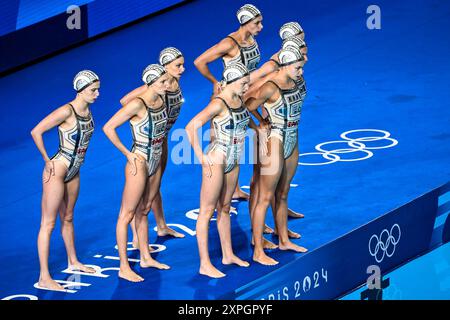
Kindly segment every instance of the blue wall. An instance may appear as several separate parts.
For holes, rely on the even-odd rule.
[[[135,20],[185,1],[185,0],[95,0],[47,0],[38,2],[33,0],[21,0],[9,1],[3,0],[0,4],[0,73],[1,73],[80,42]],[[81,10],[81,29],[69,30],[66,25],[68,18],[73,14],[65,12],[70,5],[78,5]]]

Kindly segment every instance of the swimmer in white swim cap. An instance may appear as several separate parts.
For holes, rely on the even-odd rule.
[[[221,86],[221,92],[211,100],[209,104],[190,121],[186,128],[187,135],[197,157],[202,162],[202,183],[200,195],[200,209],[196,227],[196,235],[199,249],[200,263],[199,273],[214,278],[220,278],[226,276],[211,263],[208,248],[208,238],[209,224],[215,210],[217,210],[217,228],[221,239],[222,257],[222,263],[226,265],[233,264],[242,267],[248,267],[249,263],[236,256],[233,251],[230,223],[230,213],[232,196],[238,182],[239,168],[239,161],[244,145],[247,127],[250,125],[251,119],[250,115],[242,100],[242,96],[248,88],[249,80],[249,71],[242,63],[234,63],[226,66],[222,75]],[[208,150],[205,155],[198,139],[198,129],[202,127],[212,121],[215,138],[209,146]]]
[[[262,22],[263,18],[262,14],[254,5],[246,4],[239,8],[236,14],[237,19],[240,25],[239,29],[233,32],[213,46],[201,54],[194,62],[195,65],[202,75],[213,84],[213,96],[216,96],[220,91],[220,83],[210,70],[207,65],[218,59],[222,59],[224,67],[230,64],[238,62],[242,63],[251,73],[257,68],[261,58],[258,44],[254,38],[260,33],[263,28]],[[247,200],[249,199],[249,195],[241,189],[238,185],[232,198]],[[212,135],[210,139],[215,139]]]
[[[122,196],[122,202],[116,229],[117,242],[120,259],[119,277],[132,282],[140,282],[145,280],[132,270],[129,264],[127,253],[128,231],[128,226],[135,217],[141,268],[147,268],[152,267],[163,270],[171,268],[167,265],[159,262],[151,257],[149,246],[148,214],[156,197],[160,191],[162,171],[162,156],[163,142],[166,136],[167,112],[165,95],[169,88],[170,75],[166,71],[164,67],[158,64],[151,64],[144,69],[141,78],[145,85],[146,89],[134,99],[125,104],[104,126],[103,130],[107,136],[116,147],[120,151],[127,157],[127,163],[125,169],[125,184]],[[132,131],[133,144],[131,150],[124,145],[117,134],[116,129],[128,121]]]
[[[163,142],[162,157],[162,174],[164,174],[166,168],[168,157],[168,140],[171,128],[172,128],[179,116],[184,100],[179,82],[181,77],[185,70],[184,64],[185,62],[182,52],[178,49],[174,47],[169,47],[162,50],[159,55],[159,63],[162,65],[169,76],[169,88],[166,92],[165,96],[168,120],[166,127],[166,135]],[[162,193],[159,192],[152,204],[152,211],[154,215],[157,226],[157,232],[158,236],[171,236],[177,238],[183,238],[184,234],[178,232],[167,226],[163,209]],[[120,100],[121,104],[124,105],[138,96],[146,90],[146,86],[144,85],[135,89],[129,93]],[[132,244],[134,248],[138,248],[139,246],[135,224],[135,219],[131,224],[133,236]]]
[[[95,273],[95,270],[82,264],[78,259],[75,248],[73,219],[74,209],[78,196],[80,181],[80,168],[84,162],[90,139],[94,130],[94,123],[90,107],[98,98],[100,85],[99,77],[91,70],[83,70],[76,75],[73,81],[73,87],[77,93],[75,99],[53,111],[36,125],[30,133],[45,162],[42,183],[43,188],[42,199],[42,216],[38,239],[38,250],[40,265],[39,287],[57,291],[64,291],[64,288],[51,277],[48,264],[50,238],[59,212],[61,219],[61,227],[68,258],[68,269],[88,273]],[[58,127],[59,137],[59,148],[55,156],[49,157],[43,141],[43,134],[55,127]]]
[[[276,231],[279,237],[278,247],[282,250],[291,250],[297,252],[306,252],[305,248],[299,246],[290,241],[291,235],[287,227],[287,217],[288,213],[287,200],[290,184],[298,166],[298,126],[303,102],[300,90],[295,82],[301,77],[303,71],[304,59],[299,50],[293,47],[288,47],[281,50],[278,56],[280,67],[256,92],[253,96],[246,100],[249,109],[254,115],[260,105],[268,115],[267,120],[258,115],[257,119],[264,124],[268,122],[265,129],[269,129],[267,142],[262,140],[261,144],[266,143],[265,151],[271,150],[271,153],[261,152],[260,170],[258,178],[259,184],[258,196],[252,209],[252,224],[253,228],[254,250],[253,260],[265,265],[273,265],[279,263],[263,251],[267,244],[264,240],[265,218],[268,207],[272,204],[271,199],[275,198],[275,217]]]

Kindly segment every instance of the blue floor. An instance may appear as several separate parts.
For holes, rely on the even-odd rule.
[[[442,0],[378,1],[382,16],[382,30],[367,30],[366,23],[368,1],[296,1],[280,0],[276,2],[252,1],[264,14],[264,28],[258,39],[264,61],[279,48],[278,28],[286,21],[299,20],[306,31],[310,61],[304,70],[309,92],[304,106],[300,131],[300,153],[315,152],[315,146],[323,142],[341,140],[340,133],[357,129],[385,130],[398,144],[389,148],[372,150],[374,156],[362,161],[340,162],[319,166],[299,166],[289,198],[289,206],[305,214],[307,218],[289,222],[290,227],[304,235],[298,243],[312,250],[352,230],[450,180],[450,93],[448,89],[450,81],[450,44],[444,30],[450,30],[450,2]],[[0,298],[18,294],[31,294],[43,299],[207,299],[216,298],[278,267],[265,267],[253,264],[247,269],[220,266],[220,250],[215,224],[211,224],[211,254],[213,261],[228,276],[220,280],[209,280],[197,275],[198,257],[195,237],[186,233],[186,239],[157,239],[155,231],[150,233],[150,241],[167,247],[155,256],[172,267],[169,271],[135,269],[147,279],[139,285],[118,280],[116,270],[103,271],[106,277],[75,277],[76,281],[91,284],[66,294],[38,290],[33,287],[39,273],[36,243],[40,220],[41,174],[43,162],[29,134],[32,127],[52,110],[73,98],[72,77],[81,69],[92,69],[101,76],[101,97],[92,109],[96,126],[81,177],[81,191],[75,214],[75,226],[78,256],[82,262],[103,268],[118,267],[115,245],[115,227],[124,180],[123,171],[125,160],[102,133],[101,127],[119,108],[119,99],[127,92],[140,84],[140,73],[147,64],[156,62],[159,51],[166,46],[176,46],[185,54],[187,71],[180,82],[187,101],[174,129],[184,127],[194,115],[206,105],[211,93],[211,86],[195,69],[193,61],[198,55],[237,27],[234,14],[243,1],[221,2],[199,0],[106,36],[0,79],[1,120],[0,153],[0,218]],[[162,184],[165,211],[168,222],[195,229],[195,221],[186,217],[186,213],[199,207],[201,166],[169,163]],[[239,213],[232,216],[233,240],[237,255],[251,260],[250,233],[247,202],[235,203]],[[64,246],[57,227],[51,242],[50,266],[56,280],[75,279],[62,271],[67,267]],[[50,154],[57,148],[57,134],[55,130],[44,137]],[[276,251],[272,255],[283,264],[302,255]],[[252,167],[244,164],[241,169],[240,185],[249,185]],[[126,124],[118,131],[123,140],[131,144],[129,128]],[[366,142],[367,147],[385,146],[392,140]],[[342,154],[343,159],[365,157],[366,152]],[[382,136],[382,133],[366,132],[350,136]],[[320,162],[325,159],[303,156],[300,160]],[[211,68],[219,78],[221,62]],[[328,148],[343,149],[342,142]],[[135,251],[130,253],[131,258],[139,257]],[[151,230],[155,224],[151,217]]]
[[[383,290],[382,299],[385,300],[450,300],[450,242],[424,255],[411,261],[392,272],[383,276],[383,280],[389,278],[390,285]],[[362,291],[368,288],[365,286],[342,298],[342,300],[359,300]]]

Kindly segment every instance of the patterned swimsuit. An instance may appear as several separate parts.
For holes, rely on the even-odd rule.
[[[148,176],[152,176],[156,171],[161,159],[163,142],[166,134],[166,128],[168,120],[166,105],[164,101],[160,108],[156,109],[149,108],[142,98],[138,97],[146,107],[147,112],[144,118],[137,122],[130,121],[133,138],[133,144],[131,152],[141,154],[146,160],[148,172]]]
[[[70,129],[64,129],[58,125],[59,139],[59,150],[50,160],[60,160],[64,162],[68,168],[66,175],[65,174],[64,182],[68,182],[74,178],[78,173],[84,161],[89,142],[94,131],[94,123],[90,109],[87,117],[83,117],[77,114],[72,104],[69,104],[76,118],[76,123],[74,127]]]

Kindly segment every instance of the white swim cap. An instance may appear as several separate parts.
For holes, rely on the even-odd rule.
[[[242,63],[238,62],[226,66],[223,72],[223,80],[224,84],[229,84],[249,75],[249,71],[248,70]]]
[[[289,37],[295,36],[300,34],[303,33],[303,30],[299,23],[295,22],[287,22],[289,23],[285,23],[280,29],[279,34],[281,38],[283,40]]]
[[[238,10],[236,14],[240,24],[244,25],[262,14],[261,13],[254,5],[249,4],[245,4]]]
[[[281,66],[286,66],[297,62],[304,61],[304,58],[298,48],[291,46],[287,46],[287,47],[281,50],[278,55],[278,58]]]
[[[163,75],[166,73],[165,68],[158,64],[149,64],[144,70],[142,74],[142,81],[148,85],[149,86],[152,84]]]
[[[298,36],[295,36],[291,37],[284,39],[282,43],[282,47],[283,49],[289,46],[295,47],[299,49],[299,50],[306,47],[306,42],[303,40]]]
[[[173,47],[169,47],[164,49],[160,52],[159,59],[159,61],[162,66],[164,66],[179,58],[183,56],[181,52],[177,48]]]
[[[83,70],[79,72],[78,72],[74,78],[73,83],[73,88],[78,92],[80,92],[95,82],[99,81],[99,77],[93,71],[87,70]]]

